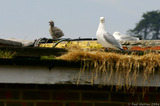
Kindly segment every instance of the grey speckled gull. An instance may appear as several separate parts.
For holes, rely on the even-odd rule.
[[[106,32],[105,25],[105,18],[104,17],[100,17],[100,21],[98,29],[96,33],[96,35],[98,43],[99,43],[103,46],[107,48],[115,48],[113,49],[120,50],[118,49],[123,50],[125,50],[121,47],[123,46],[119,43],[120,42],[116,40],[113,35],[110,35],[110,34]]]
[[[49,29],[50,35],[51,35],[53,39],[57,39],[63,36],[64,36],[64,34],[61,29],[58,28],[54,26],[54,22],[52,21],[48,22],[50,23],[50,28]]]

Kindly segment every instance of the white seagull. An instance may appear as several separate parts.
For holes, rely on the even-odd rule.
[[[121,41],[138,41],[139,39],[139,38],[127,35],[124,35],[117,31],[113,33],[113,37],[114,36],[116,40]]]
[[[123,50],[125,50],[121,47],[123,46],[115,39],[113,35],[110,35],[110,34],[106,32],[105,27],[105,18],[104,17],[100,17],[100,21],[98,29],[96,33],[97,41],[103,46],[109,48],[113,48],[117,50],[120,50],[118,49]]]

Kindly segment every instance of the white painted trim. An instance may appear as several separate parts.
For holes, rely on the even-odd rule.
[[[80,69],[78,68],[68,68],[64,67],[62,68],[58,67],[52,68],[50,71],[48,67],[40,66],[0,66],[0,83],[13,83],[32,84],[75,84],[77,83],[77,79],[75,81],[74,78],[80,71]],[[150,83],[145,82],[144,84],[143,79],[143,73],[139,73],[139,75],[137,79],[137,83],[136,86],[149,86],[160,87],[160,77],[158,72],[155,72],[154,76],[150,78]],[[80,83],[78,84],[90,85],[91,80],[91,73],[89,73],[85,72],[80,78]],[[118,83],[118,82],[117,78],[113,77],[112,80],[112,82],[106,80],[105,83],[106,81],[105,85],[117,85]],[[100,84],[102,80],[100,76],[99,78],[98,77],[94,82],[94,84]],[[121,77],[121,83],[123,86],[124,81],[123,77]],[[105,77],[107,78],[106,79],[110,76],[109,75]],[[113,76],[115,76],[115,73],[113,73]],[[131,83],[133,86],[133,81]],[[134,73],[129,73],[132,74]],[[79,77],[75,77],[77,78]]]

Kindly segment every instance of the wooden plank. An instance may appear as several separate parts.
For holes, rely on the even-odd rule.
[[[15,52],[15,56],[18,57],[35,57],[48,56],[52,55],[53,56],[59,56],[68,51],[66,49],[58,48],[48,48],[34,47],[0,47],[0,50],[4,51]]]

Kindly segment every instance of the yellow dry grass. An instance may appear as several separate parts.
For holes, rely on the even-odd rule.
[[[125,86],[125,90],[126,88],[127,90],[133,86],[133,85],[136,86],[137,80],[137,79],[139,76],[140,70],[143,74],[144,80],[143,82],[148,82],[149,85],[149,83],[150,77],[154,75],[155,70],[159,71],[158,67],[160,66],[160,54],[156,53],[149,53],[141,56],[135,55],[120,54],[111,52],[106,52],[102,50],[95,50],[83,49],[78,46],[70,46],[72,47],[68,47],[68,53],[65,54],[59,57],[56,58],[59,59],[70,61],[82,61],[83,67],[82,65],[80,73],[78,76],[79,79],[83,74],[84,76],[85,71],[87,71],[91,72],[91,80],[90,78],[91,84],[93,84],[95,80],[100,78],[101,79],[101,83],[102,85],[106,85],[110,82],[111,83],[113,83],[115,79],[118,80],[116,85],[117,89],[119,89],[123,87],[121,86]],[[79,82],[80,81],[77,81],[77,85]]]

